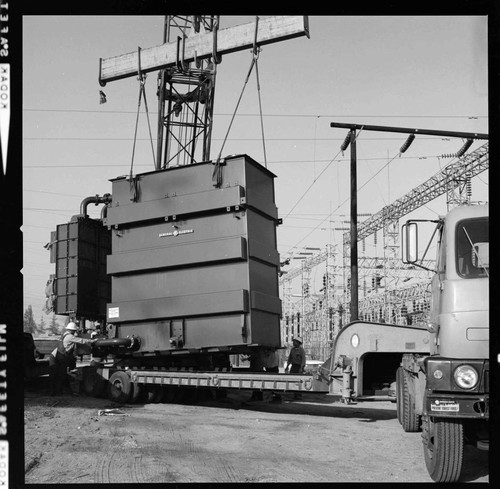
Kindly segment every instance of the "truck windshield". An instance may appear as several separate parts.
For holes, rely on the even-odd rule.
[[[465,278],[476,278],[489,276],[489,232],[488,217],[483,218],[469,219],[461,221],[457,224],[457,251],[456,259],[458,273]]]

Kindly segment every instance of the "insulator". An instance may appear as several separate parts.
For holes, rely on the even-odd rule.
[[[194,16],[193,17],[193,25],[195,33],[199,33],[200,32],[201,16],[196,15]]]
[[[469,172],[466,176],[466,194],[469,202],[472,196],[472,189],[471,176]]]
[[[456,154],[456,157],[460,157],[463,156],[472,144],[473,143],[473,139],[468,139]]]
[[[351,138],[351,131],[349,131],[344,141],[341,146],[341,151],[345,151],[349,145]]]
[[[400,149],[400,153],[404,153],[409,147],[412,143],[415,138],[415,136],[414,134],[410,134],[405,142]]]

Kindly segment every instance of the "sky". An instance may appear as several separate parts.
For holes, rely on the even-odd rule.
[[[326,245],[341,245],[343,232],[335,229],[349,218],[349,149],[344,154],[339,150],[348,130],[329,127],[334,122],[481,133],[488,133],[488,84],[487,17],[483,16],[343,16],[309,16],[310,38],[302,37],[264,46],[259,54],[258,67],[265,142],[265,163],[255,71],[251,74],[221,156],[246,153],[275,174],[276,205],[283,223],[278,229],[278,250],[282,259],[297,256],[306,246],[324,249]],[[43,314],[45,284],[54,267],[44,247],[58,224],[69,222],[85,197],[111,192],[110,180],[130,172],[139,90],[136,77],[108,83],[104,89],[98,85],[99,60],[162,43],[164,18],[160,16],[25,16],[23,20],[23,170],[24,308],[31,304],[37,322]],[[441,156],[457,152],[464,141],[419,135],[406,153],[398,158],[399,150],[407,136],[401,134],[361,131],[357,139],[358,177],[358,213],[374,213],[416,187],[455,160]],[[243,88],[253,55],[250,50],[224,55],[217,71],[211,159],[217,158]],[[154,170],[146,114],[141,111],[134,160],[135,173]],[[447,211],[444,196],[422,207],[407,217],[432,218]],[[156,73],[150,73],[146,80],[147,100],[153,132],[156,126]],[[488,176],[485,172],[472,179],[472,201],[488,201]],[[254,16],[221,17],[221,28],[254,21]],[[99,217],[101,206],[90,206],[90,217]],[[99,90],[106,92],[107,104],[99,104]],[[469,152],[485,143],[476,141]]]

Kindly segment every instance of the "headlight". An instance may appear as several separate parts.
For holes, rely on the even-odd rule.
[[[460,365],[454,372],[454,379],[458,386],[464,389],[473,389],[477,385],[479,378],[478,372],[470,365]]]

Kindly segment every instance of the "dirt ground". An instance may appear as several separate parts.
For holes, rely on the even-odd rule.
[[[25,483],[77,483],[286,482],[431,482],[425,467],[420,433],[405,433],[396,420],[396,405],[389,401],[366,401],[348,405],[341,403],[338,397],[304,394],[302,401],[294,401],[292,395],[285,395],[282,404],[270,403],[270,394],[266,394],[263,401],[249,402],[249,391],[233,391],[224,399],[199,401],[195,403],[158,403],[118,405],[106,399],[68,395],[49,397],[44,383],[38,386],[27,385],[25,389]],[[489,482],[488,454],[466,446],[463,482]],[[118,410],[114,415],[105,409]]]

